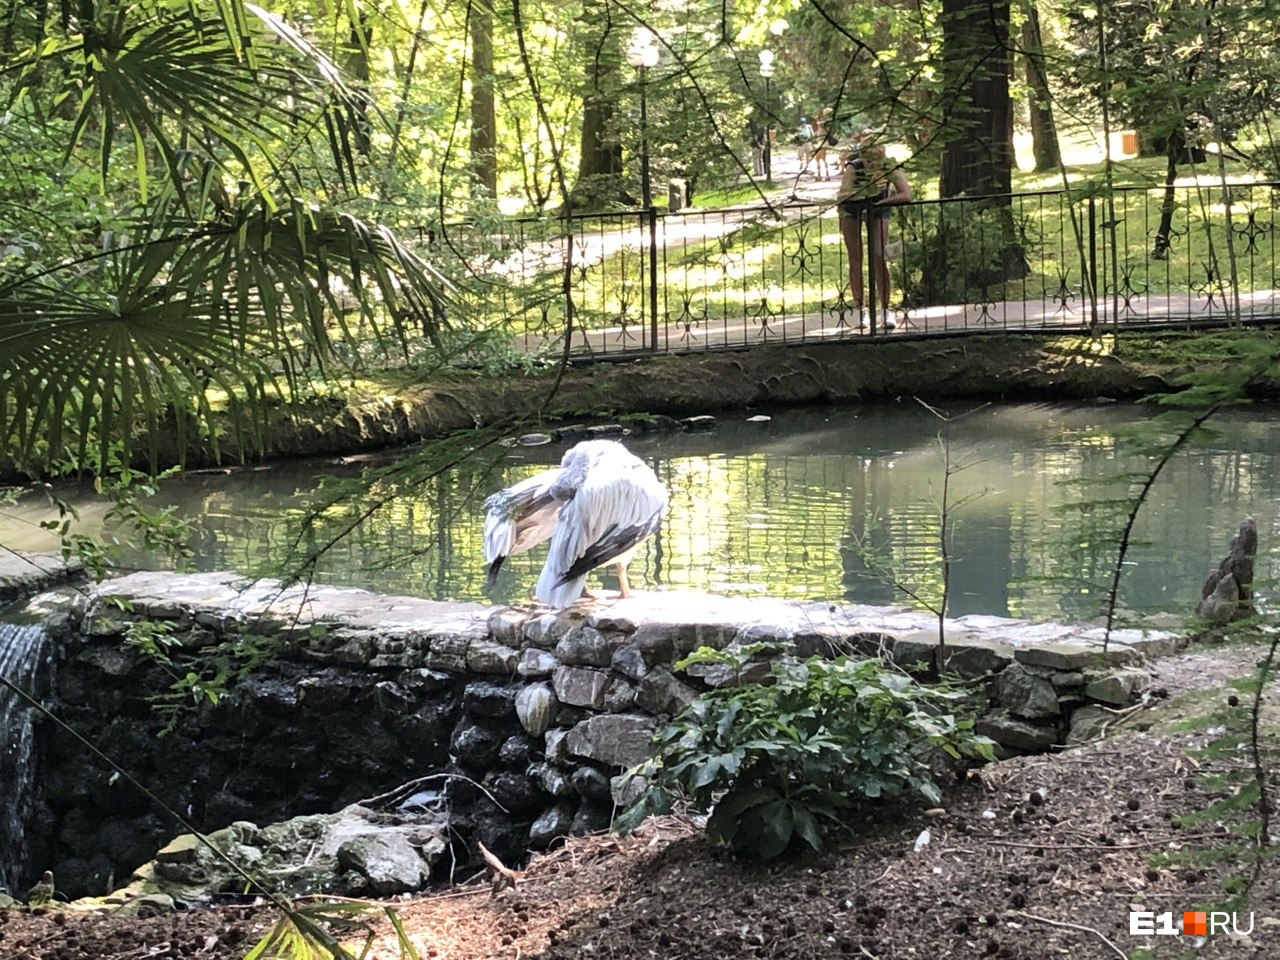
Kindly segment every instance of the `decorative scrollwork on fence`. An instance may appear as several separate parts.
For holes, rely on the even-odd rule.
[[[1229,282],[1221,276],[1217,267],[1212,264],[1202,262],[1200,266],[1206,276],[1203,280],[1192,284],[1192,291],[1195,296],[1204,300],[1201,309],[1211,312],[1216,309],[1225,309],[1227,305],[1226,299],[1229,288]]]
[[[787,253],[784,247],[784,255],[793,268],[790,275],[794,279],[799,279],[803,284],[812,271],[810,265],[811,261],[819,257],[821,253],[810,250],[808,246],[808,238],[809,228],[808,224],[803,224],[796,230],[796,248],[791,253]]]
[[[1132,301],[1139,298],[1145,298],[1148,288],[1144,283],[1139,287],[1133,283],[1133,275],[1136,268],[1133,264],[1126,262],[1120,270],[1120,283],[1116,293],[1119,302],[1118,319],[1130,315],[1137,316],[1139,311]]]
[[[1054,317],[1060,314],[1075,313],[1075,309],[1070,302],[1077,300],[1077,295],[1070,286],[1069,271],[1060,270],[1058,275],[1059,281],[1058,289],[1053,295],[1052,300],[1057,306],[1053,312]]]
[[[751,321],[760,327],[760,338],[763,340],[767,339],[769,334],[772,330],[771,324],[779,315],[778,310],[771,306],[769,300],[769,291],[761,288],[758,292],[758,300],[755,306],[748,316]]]
[[[844,336],[847,331],[856,328],[860,329],[860,317],[857,318],[859,322],[851,322],[850,318],[855,317],[859,311],[849,298],[849,286],[846,282],[838,287],[835,299],[829,303],[824,304],[824,312],[835,315],[836,326],[840,336]]]
[[[706,317],[706,313],[696,313],[693,308],[693,297],[686,291],[681,294],[681,310],[680,314],[672,318],[672,322],[676,324],[681,330],[680,339],[687,344],[691,343],[693,338],[698,336],[696,329]]]
[[[1257,210],[1250,208],[1245,224],[1238,226],[1233,225],[1232,230],[1234,235],[1244,241],[1244,248],[1237,253],[1242,256],[1260,254],[1264,252],[1259,248],[1259,240],[1271,234],[1275,228],[1271,222],[1257,220]]]

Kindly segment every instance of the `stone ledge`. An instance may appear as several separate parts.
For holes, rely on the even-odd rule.
[[[0,604],[10,602],[78,577],[84,570],[78,560],[63,561],[60,555],[52,553],[34,553],[11,551],[0,551]]]

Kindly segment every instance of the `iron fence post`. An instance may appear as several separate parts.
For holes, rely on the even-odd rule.
[[[658,280],[657,273],[657,240],[656,233],[657,213],[656,208],[651,202],[645,212],[648,223],[649,282],[648,293],[650,316],[651,350],[656,354],[659,350]]]
[[[1099,329],[1098,302],[1097,238],[1096,207],[1096,199],[1091,196],[1088,201],[1088,252],[1089,256],[1088,273],[1088,293],[1090,300],[1090,324],[1091,330],[1095,335]]]

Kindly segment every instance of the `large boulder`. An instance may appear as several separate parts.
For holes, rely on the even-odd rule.
[[[185,906],[207,905],[246,891],[247,879],[238,866],[262,881],[267,889],[291,897],[314,893],[331,893],[349,896],[384,896],[421,889],[428,883],[433,866],[448,846],[448,823],[438,814],[386,814],[353,804],[335,813],[298,817],[262,828],[244,820],[208,835],[205,842],[192,834],[176,837],[132,877],[129,885],[115,894],[83,905],[113,907],[147,896],[150,909],[166,900]]]

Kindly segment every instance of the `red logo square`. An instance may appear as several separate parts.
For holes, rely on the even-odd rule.
[[[1207,936],[1207,916],[1205,912],[1188,912],[1183,912],[1182,934],[1189,936]]]

